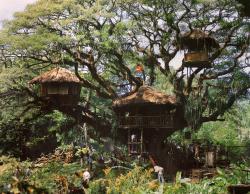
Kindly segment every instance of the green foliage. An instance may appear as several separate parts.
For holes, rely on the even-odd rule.
[[[159,70],[157,70],[156,73],[156,80],[154,84],[155,88],[159,89],[158,90],[163,92],[169,95],[173,95],[174,93],[174,88],[171,82],[170,81],[170,77],[167,77],[161,74]]]
[[[248,139],[248,135],[247,131],[249,131],[250,130],[249,119],[248,115],[250,111],[250,107],[248,102],[246,101],[242,101],[244,102],[239,103],[232,109],[224,115],[225,121],[221,122],[221,121],[205,123],[202,127],[197,133],[197,138],[204,139],[206,139],[211,142],[225,146],[244,145]],[[241,138],[240,133],[243,133]]]
[[[153,177],[153,169],[143,169],[142,167],[136,166],[132,169],[124,168],[120,166],[104,169],[104,176],[100,177],[94,176],[90,183],[89,193],[105,193],[109,194],[128,193],[148,193],[157,192],[163,189],[163,193],[169,194],[174,193],[180,194],[185,193],[198,194],[207,194],[212,193],[217,194],[222,193],[226,193],[227,187],[232,184],[237,184],[246,183],[250,181],[246,174],[243,170],[247,168],[247,166],[242,164],[243,165],[231,165],[229,169],[224,170],[217,168],[217,175],[211,179],[204,179],[197,183],[193,183],[183,180],[180,171],[176,175],[175,181],[172,183],[164,183],[164,185],[160,185]],[[3,156],[0,159],[4,164],[0,167],[0,186],[6,185],[15,181],[12,177],[14,174],[16,168],[18,165],[23,173],[26,168],[31,168],[31,174],[26,177],[22,174],[18,177],[19,181],[28,181],[30,185],[32,185],[37,188],[41,188],[48,191],[51,193],[58,193],[61,188],[61,181],[66,181],[66,184],[72,183],[77,187],[81,187],[81,178],[76,174],[82,171],[82,169],[78,163],[63,164],[62,162],[52,162],[37,166],[28,161],[20,163],[15,159]],[[0,187],[1,192],[2,187]]]
[[[75,163],[71,164],[55,163],[51,163],[47,165],[46,165],[40,169],[39,169],[33,173],[32,174],[30,181],[35,183],[37,187],[45,188],[52,192],[53,193],[57,191],[57,187],[58,187],[56,180],[60,176],[64,176],[68,178],[68,181],[74,183],[79,186],[80,182],[80,180],[75,177],[74,173],[80,170],[82,170],[81,169],[80,165]]]
[[[23,174],[17,177],[19,181],[28,180],[29,183],[37,188],[42,188],[49,191],[49,193],[57,193],[58,191],[60,177],[65,177],[68,181],[76,186],[80,186],[81,179],[76,176],[75,173],[82,170],[79,163],[75,163],[65,164],[62,162],[54,162],[45,164],[41,166],[37,167],[30,162],[23,162],[21,163],[12,158],[8,158],[3,156],[0,159],[4,164],[0,168],[0,186],[7,185],[16,181],[13,178],[17,166],[19,166],[21,171],[24,172],[26,168],[31,168],[31,173],[28,177]],[[0,190],[1,193],[1,187]]]
[[[227,186],[234,184],[248,183],[249,179],[247,181],[246,174],[241,170],[246,168],[247,167],[243,165],[241,166],[233,166],[231,167],[235,170],[230,171],[219,169],[217,169],[217,176],[211,179],[204,179],[197,183],[182,182],[181,179],[181,174],[177,172],[176,178],[176,182],[173,184],[166,184],[164,188],[164,193],[166,194],[175,193],[180,194],[184,193],[197,194],[197,193],[202,194],[209,194],[211,193],[216,194],[223,193],[227,193]]]
[[[92,194],[99,193],[106,193],[106,186],[107,182],[106,184],[107,181],[104,179],[99,179],[91,183],[90,188],[90,193],[94,193]]]
[[[12,180],[12,177],[14,174],[15,169],[19,163],[18,162],[16,158],[13,158],[5,156],[1,156],[0,159],[0,161],[4,164],[0,166],[0,184],[1,186],[5,184],[9,184]]]
[[[236,162],[239,161],[239,158],[249,161],[249,156],[248,152],[249,148],[249,142],[250,126],[249,119],[250,107],[248,101],[242,101],[235,105],[232,109],[224,114],[225,121],[220,121],[204,123],[198,130],[194,130],[191,128],[186,128],[181,131],[177,131],[167,138],[167,141],[185,147],[197,141],[205,145],[209,144],[212,145],[219,146],[223,149],[228,151],[229,159]],[[191,132],[191,139],[186,139],[185,134]]]
[[[150,193],[154,191],[158,188],[158,183],[152,179],[152,169],[148,170],[144,170],[140,167],[136,166],[135,168],[128,172],[124,174],[121,174],[117,176],[111,175],[113,170],[113,169],[109,168],[104,170],[106,175],[104,179],[100,179],[93,182],[90,186],[90,193],[94,193],[93,194],[97,191],[106,191],[107,194],[113,194],[126,193],[130,194],[135,193]]]

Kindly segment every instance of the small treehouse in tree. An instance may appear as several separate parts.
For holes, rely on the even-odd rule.
[[[58,67],[44,73],[39,76],[32,79],[29,83],[32,84],[40,84],[40,95],[42,99],[46,101],[48,106],[54,107],[61,107],[59,108],[68,107],[73,107],[77,106],[80,96],[81,87],[81,83],[78,77],[70,71],[64,68]]]
[[[184,50],[185,54],[184,55],[183,63],[184,67],[188,67],[193,68],[197,67],[202,68],[210,68],[211,64],[209,58],[210,51],[215,48],[219,48],[219,45],[216,40],[204,32],[196,29],[186,33],[180,37],[180,40],[181,46]]]
[[[161,144],[167,136],[168,136],[172,133],[177,129],[183,128],[185,124],[183,113],[174,96],[164,94],[164,93],[157,91],[151,87],[147,86],[141,86],[138,91],[128,96],[117,99],[113,101],[113,108],[117,116],[119,130],[127,130],[128,138],[128,146],[129,154],[143,154],[144,152],[148,152],[156,157],[160,154],[161,148]]]

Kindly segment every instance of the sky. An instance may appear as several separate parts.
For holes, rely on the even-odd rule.
[[[32,3],[36,1],[37,0],[0,0],[0,27],[1,29],[1,24],[3,20],[7,19],[11,19],[14,13],[18,11],[23,11],[25,9],[26,5]]]

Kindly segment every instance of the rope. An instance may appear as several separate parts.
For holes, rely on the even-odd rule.
[[[114,166],[110,168],[113,169],[120,168],[128,170],[132,170],[132,168],[130,168],[122,166]]]
[[[64,67],[64,60],[63,49],[61,47],[61,60]],[[58,67],[58,64],[57,65]]]

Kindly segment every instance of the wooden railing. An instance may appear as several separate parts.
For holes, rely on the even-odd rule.
[[[208,53],[204,51],[202,52],[194,52],[186,53],[184,56],[184,66],[189,67],[204,67],[208,68],[211,67],[211,62],[210,64]]]
[[[120,128],[133,128],[137,127],[148,128],[173,128],[173,116],[169,115],[163,115],[159,116],[135,116],[119,117],[118,120],[118,124]]]

